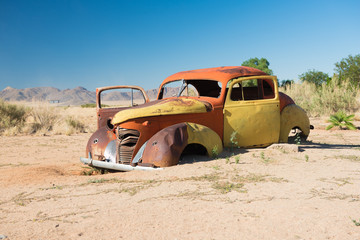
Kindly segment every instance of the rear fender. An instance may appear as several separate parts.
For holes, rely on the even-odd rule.
[[[214,131],[207,127],[199,124],[191,123],[180,123],[161,130],[148,140],[141,157],[134,157],[137,158],[141,158],[141,163],[150,164],[159,167],[165,167],[178,164],[181,155],[187,145],[192,144],[199,144],[205,147],[209,156],[213,156],[213,151],[215,148],[218,154],[223,150],[221,138]]]
[[[281,113],[280,120],[281,125],[280,128],[280,133],[279,142],[284,142],[282,143],[288,142],[288,137],[291,130],[291,129],[295,128],[299,128],[302,132],[302,139],[306,139],[310,132],[310,122],[308,117],[305,111],[300,107],[295,104],[291,104],[284,107],[284,108]]]

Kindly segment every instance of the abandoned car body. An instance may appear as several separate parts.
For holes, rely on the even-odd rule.
[[[257,69],[242,66],[240,67],[225,67],[211,68],[180,72],[172,75],[164,80],[159,89],[157,100],[149,102],[145,92],[140,88],[136,88],[143,94],[144,104],[123,109],[115,108],[103,109],[101,103],[99,95],[103,89],[97,91],[98,130],[91,136],[86,148],[87,158],[81,158],[81,162],[100,168],[106,168],[125,171],[137,169],[144,170],[170,166],[178,164],[181,154],[187,152],[206,153],[210,156],[221,152],[224,147],[263,147],[280,142],[287,142],[291,130],[297,129],[301,138],[306,139],[310,131],[310,123],[305,111],[295,104],[290,97],[278,91],[277,80],[275,76],[270,76]],[[174,90],[178,91],[174,97]]]

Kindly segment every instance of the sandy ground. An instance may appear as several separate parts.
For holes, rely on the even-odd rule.
[[[195,161],[191,157],[183,164],[158,171],[146,172],[122,172],[88,176],[81,174],[89,170],[80,163],[79,157],[84,155],[85,146],[90,134],[84,134],[69,136],[28,136],[0,137],[0,239],[6,235],[8,240],[19,239],[343,239],[360,239],[360,214],[360,131],[325,131],[323,122],[314,120],[317,129],[313,130],[307,142],[299,146],[299,152],[293,152],[291,147],[282,149],[275,148],[238,150],[218,159],[202,159]]]

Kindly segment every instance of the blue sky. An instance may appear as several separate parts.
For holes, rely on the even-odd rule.
[[[349,55],[360,55],[360,1],[355,0],[325,1],[231,1],[225,0],[141,1],[129,0],[125,1],[63,0],[0,0],[0,91],[8,86],[19,88],[50,86],[62,89],[82,86],[90,90],[103,86],[128,84],[141,86],[147,89],[157,88],[163,79],[172,74],[179,71],[210,67],[241,65],[243,61],[255,57],[268,59],[270,67],[280,80],[289,79],[297,79],[300,74],[313,69],[333,75],[334,64]]]

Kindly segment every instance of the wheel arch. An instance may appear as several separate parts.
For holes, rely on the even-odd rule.
[[[208,156],[213,156],[215,152],[220,153],[223,149],[222,143],[221,139],[216,132],[209,128],[200,124],[185,122],[170,126],[161,130],[150,138],[147,142],[141,157],[141,163],[146,164],[151,164],[158,167],[165,167],[178,164],[181,155],[186,147],[193,144],[193,145],[197,144],[202,146],[206,149]]]
[[[308,117],[306,113],[302,108],[295,104],[291,104],[289,105],[285,106],[280,115],[280,131],[279,142],[288,142],[288,138],[289,134],[292,129],[297,128],[301,130],[302,132],[302,137],[306,139],[310,132],[310,122]]]
[[[205,126],[200,124],[192,123],[187,123],[188,127],[188,136],[189,134],[188,144],[197,144],[201,145],[206,148],[207,152],[208,155],[212,157],[222,152],[223,148],[223,144],[221,139],[219,135],[214,131],[208,127]]]

